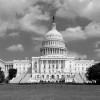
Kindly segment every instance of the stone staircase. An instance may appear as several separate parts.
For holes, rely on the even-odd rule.
[[[31,77],[31,72],[32,74],[31,70],[32,71],[31,67],[29,67],[26,73],[23,73],[18,75],[9,82],[12,83],[28,83]]]
[[[31,79],[31,75],[32,74],[29,73],[25,74],[24,78],[23,76],[22,79],[18,82],[21,83],[29,83],[30,77]]]
[[[17,76],[10,81],[10,83],[20,83],[18,82],[22,79],[20,78],[23,78],[25,74],[21,74]]]
[[[79,73],[75,73],[74,80],[75,83],[84,83],[84,81],[80,75]]]
[[[82,73],[80,74],[84,80],[85,83],[89,82],[88,81],[85,75],[85,73]]]

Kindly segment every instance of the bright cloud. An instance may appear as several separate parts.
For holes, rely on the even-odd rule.
[[[81,40],[85,40],[89,38],[100,37],[100,23],[92,22],[88,24],[84,29],[83,31],[82,27],[79,26],[65,29],[65,31],[61,31],[61,32],[64,37],[66,41],[70,41]]]
[[[88,37],[100,37],[100,23],[92,22],[86,26],[85,29],[87,36]]]
[[[7,48],[8,51],[24,51],[24,48],[22,44],[16,44],[18,45],[13,45]]]
[[[61,0],[60,0],[59,1],[59,2],[58,5],[61,5],[56,7],[58,7],[58,9],[56,13],[57,16],[62,17],[69,18],[77,15],[78,16],[87,18],[94,21],[100,21],[100,9],[99,11],[100,7],[99,3],[100,5],[100,0],[62,0],[64,2],[62,3],[61,1],[60,3]]]
[[[38,33],[39,34],[44,34],[44,33],[48,31],[46,30],[48,30],[46,26],[42,25],[41,22],[42,21],[44,20],[45,21],[49,20],[49,13],[47,12],[43,13],[41,10],[40,6],[34,6],[36,7],[31,7],[29,11],[29,13],[28,13],[21,19],[20,20],[20,25],[22,30],[26,30]]]
[[[61,32],[63,36],[65,39],[65,41],[71,41],[78,40],[82,40],[86,39],[85,32],[80,28],[82,27],[77,26],[79,27],[72,28],[68,28],[64,31]]]
[[[37,4],[38,5],[35,5],[38,0],[17,0],[19,1],[13,0],[0,0],[0,34],[6,33],[8,29],[13,30],[18,29],[22,30],[35,32],[39,34],[42,34],[48,30],[47,27],[44,26],[41,22],[41,21],[45,20],[45,21],[49,20],[49,13],[47,12],[42,12],[41,6]]]

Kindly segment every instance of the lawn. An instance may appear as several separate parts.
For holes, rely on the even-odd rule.
[[[42,85],[38,84],[24,85],[8,84],[10,85],[0,85],[0,100],[100,100],[100,86],[98,85],[71,85],[61,84],[63,85],[57,84],[40,84]]]

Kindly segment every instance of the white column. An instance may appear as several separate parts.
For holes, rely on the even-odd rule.
[[[61,71],[61,59],[60,61],[60,73]]]
[[[54,71],[56,74],[56,61],[55,59],[55,64]]]

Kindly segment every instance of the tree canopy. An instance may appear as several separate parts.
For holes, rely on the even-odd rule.
[[[98,64],[93,65],[89,68],[88,69],[86,75],[87,79],[92,82],[95,82],[100,84],[100,63],[96,63]]]
[[[0,83],[4,82],[5,78],[4,72],[1,70],[1,66],[0,69]]]
[[[9,70],[9,75],[8,75],[10,80],[15,77],[16,77],[17,71],[17,69],[12,69],[14,68],[10,69]]]

